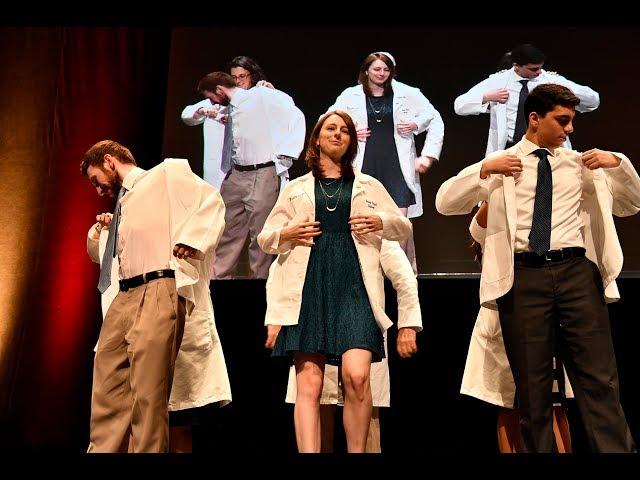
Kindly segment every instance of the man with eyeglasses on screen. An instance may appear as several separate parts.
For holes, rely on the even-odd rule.
[[[296,107],[290,96],[276,89],[265,81],[253,88],[243,89],[240,85],[249,85],[254,74],[246,57],[237,57],[230,63],[232,75],[221,72],[214,72],[204,77],[200,83],[201,89],[212,102],[227,107],[227,115],[221,162],[221,169],[226,175],[220,189],[226,208],[226,227],[216,253],[214,265],[214,279],[232,279],[248,234],[250,239],[249,250],[249,261],[252,278],[267,278],[272,256],[265,254],[258,246],[256,238],[275,203],[281,187],[288,181],[288,169],[303,149],[305,134],[305,121],[303,113]]]
[[[206,98],[194,104],[186,106],[181,113],[181,118],[186,125],[191,126],[202,125],[204,142],[203,179],[219,190],[226,174],[221,168],[222,152],[227,108],[211,101],[211,92],[203,91],[203,86],[199,83],[196,91]],[[249,89],[257,85],[273,88],[262,69],[253,59],[245,56],[237,56],[229,64],[228,68],[238,87],[244,89]]]

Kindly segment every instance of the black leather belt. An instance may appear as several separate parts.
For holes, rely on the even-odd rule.
[[[175,278],[175,271],[170,269],[166,269],[164,270],[160,270],[148,272],[147,273],[119,281],[120,285],[120,291],[126,291],[129,289],[137,287],[142,285],[152,280],[163,278]]]
[[[523,265],[538,266],[562,261],[573,258],[585,257],[585,249],[581,247],[569,247],[561,249],[548,251],[545,255],[539,255],[533,252],[525,252],[515,253],[514,258],[516,262]]]
[[[272,161],[264,163],[251,165],[239,165],[234,163],[233,166],[236,170],[243,171],[252,171],[268,167],[273,166],[276,164]]]

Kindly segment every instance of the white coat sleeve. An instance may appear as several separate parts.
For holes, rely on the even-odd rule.
[[[257,241],[260,247],[265,253],[272,254],[284,254],[291,250],[293,246],[290,242],[286,242],[280,245],[280,234],[283,229],[288,226],[295,214],[289,198],[290,187],[291,183],[288,183],[282,192],[278,197],[277,201],[266,220],[262,230],[258,236]]]
[[[456,114],[464,116],[469,115],[477,115],[481,113],[487,113],[490,108],[490,102],[483,103],[483,97],[485,93],[496,88],[497,89],[495,73],[473,87],[465,93],[457,97],[454,102],[454,109]]]
[[[480,176],[483,160],[464,169],[457,175],[449,179],[442,184],[437,192],[435,201],[437,211],[444,215],[457,215],[470,213],[477,204],[483,200],[487,200],[488,194],[488,186],[491,176],[483,180]]]
[[[415,328],[417,332],[422,330],[422,315],[419,301],[417,281],[416,277],[404,251],[401,248],[398,242],[383,240],[380,253],[380,260],[381,266],[385,275],[391,282],[397,293],[398,315],[398,328],[403,328],[408,327]]]
[[[180,243],[196,249],[204,255],[215,249],[224,229],[225,206],[219,191],[200,178],[192,172],[186,160],[182,159],[167,159],[166,178],[167,191],[173,224],[172,229],[172,241],[174,245]]]
[[[551,74],[545,72],[552,83],[558,84],[569,88],[580,100],[580,102],[576,108],[577,111],[583,113],[592,111],[598,108],[600,101],[599,94],[588,86],[580,85],[558,74]]]
[[[418,127],[416,135],[426,130],[427,132],[424,145],[420,155],[427,156],[438,160],[442,149],[444,134],[444,124],[441,116],[425,96],[418,90],[417,93],[417,101],[420,105],[419,109],[420,113],[416,120]]]
[[[613,197],[612,212],[617,216],[623,217],[635,214],[640,211],[640,179],[637,172],[630,161],[624,154],[616,152],[611,152],[622,161],[617,168],[602,169],[605,175],[606,182]]]
[[[198,118],[194,118],[194,115],[198,109],[202,107],[211,109],[212,105],[209,99],[205,99],[195,104],[189,105],[184,108],[181,114],[181,118],[183,122],[187,125],[194,126],[203,124],[206,117],[202,116]]]

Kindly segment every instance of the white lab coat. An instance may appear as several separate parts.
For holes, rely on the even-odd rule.
[[[280,193],[290,178],[287,170],[291,167],[293,159],[297,159],[304,147],[306,124],[304,114],[295,104],[291,96],[279,90],[263,86],[256,86],[246,91],[238,90],[232,98],[231,103],[235,108],[230,111],[233,120],[241,111],[259,120],[254,121],[248,121],[244,127],[236,120],[233,126],[235,132],[241,131],[246,141],[233,142],[237,149],[236,154],[243,159],[244,149],[256,163],[271,161],[275,162],[275,170],[280,179]],[[255,157],[256,150],[262,153],[269,152],[269,158]],[[256,144],[258,138],[262,138],[265,144]]]
[[[302,245],[293,245],[288,241],[279,246],[281,230],[289,225],[295,225],[304,221],[312,221],[315,217],[315,197],[314,190],[315,180],[311,172],[290,182],[278,199],[257,239],[260,246],[266,253],[279,255],[270,267],[266,285],[267,295],[267,308],[264,325],[295,325],[298,321],[301,305],[303,288],[310,254],[310,248]],[[355,171],[351,202],[351,215],[378,215],[383,221],[383,231],[369,233],[360,237],[352,234],[360,263],[363,280],[375,319],[382,333],[393,324],[384,311],[384,281],[380,258],[385,252],[382,248],[382,239],[399,241],[408,237],[412,231],[411,221],[404,217],[380,182],[368,175]]]
[[[502,334],[498,311],[484,307],[480,307],[471,337],[462,380],[460,392],[492,404],[506,408],[514,408],[514,402],[516,388],[509,362],[507,357]],[[473,238],[483,246],[486,235],[486,229],[479,226],[474,216],[469,229]],[[566,398],[573,398],[574,394],[565,369],[564,376],[565,394]],[[554,379],[553,392],[558,391],[558,384]]]
[[[515,182],[513,177],[495,174],[482,181],[479,174],[484,160],[466,168],[442,184],[436,195],[436,208],[443,215],[468,214],[481,200],[489,200],[487,232],[484,248],[480,286],[480,304],[490,308],[496,308],[496,299],[502,297],[512,288],[514,276],[514,250],[517,219]],[[630,216],[640,211],[640,178],[628,158],[620,153],[613,154],[621,159],[621,164],[615,168],[590,170],[582,164],[580,152],[570,151],[582,168],[583,184],[591,183],[593,188],[584,188],[579,213],[584,224],[584,238],[587,258],[597,265],[602,277],[605,301],[610,302],[617,301],[620,297],[615,280],[622,269],[623,255],[612,216]],[[521,142],[504,151],[512,155],[523,156]],[[501,150],[490,156],[504,154]]]
[[[486,152],[485,155],[504,149],[508,140],[507,123],[507,111],[506,104],[495,102],[482,103],[483,95],[489,91],[507,87],[511,82],[515,82],[517,76],[513,67],[493,74],[473,87],[467,92],[457,97],[454,103],[454,110],[459,115],[476,115],[489,112],[490,116],[490,122]],[[570,89],[580,100],[580,104],[575,108],[579,112],[589,112],[595,110],[600,104],[599,94],[587,86],[577,84],[556,73],[543,71],[536,80],[536,85],[552,83],[562,85]],[[568,137],[563,147],[571,149],[571,144]],[[512,139],[517,143],[521,139]]]
[[[416,277],[404,252],[397,242],[382,240],[380,263],[385,274],[390,280],[398,293],[398,328],[409,327],[422,327],[422,319],[419,301]],[[370,382],[374,407],[390,407],[390,382],[388,362],[387,335],[385,330],[384,337],[385,357],[381,362],[371,363]],[[344,401],[342,389],[340,387],[338,367],[326,364],[325,369],[323,387],[320,403],[343,405]],[[290,369],[285,402],[290,403],[295,403],[297,391],[295,369],[293,365]]]
[[[203,159],[203,179],[219,190],[225,177],[225,173],[221,168],[221,161],[224,138],[225,125],[219,121],[219,116],[214,119],[207,117],[203,117],[200,119],[193,119],[194,113],[201,107],[210,109],[214,107],[209,99],[205,99],[195,104],[186,106],[181,113],[181,118],[185,124],[190,126],[203,125],[203,148],[204,152]],[[224,115],[227,108],[222,108],[219,112],[220,115]]]
[[[148,174],[171,176],[172,182],[166,182],[170,208],[172,237],[171,244],[182,243],[198,249],[204,254],[203,258],[183,260],[173,257],[170,266],[176,273],[176,286],[179,295],[186,299],[186,316],[183,337],[176,361],[169,405],[169,410],[179,410],[197,407],[216,402],[223,405],[231,401],[231,390],[221,344],[216,328],[209,286],[211,260],[224,227],[224,205],[218,191],[198,177],[190,169],[186,159],[166,159],[163,163],[155,167]],[[99,241],[93,240],[90,229],[87,239],[87,251],[93,261],[99,264],[103,255],[109,230],[103,229]],[[118,292],[118,261],[115,257],[112,266],[112,282],[102,299],[103,317]]]
[[[427,135],[421,155],[439,159],[444,137],[444,124],[440,115],[430,102],[417,88],[392,80],[392,88],[394,93],[393,104],[393,111],[394,125],[402,121],[417,123],[418,129],[413,134],[401,135],[394,129],[394,137],[403,176],[407,185],[414,195],[417,203],[408,208],[408,218],[421,216],[423,212],[423,205],[419,174],[415,170],[416,151],[415,147],[414,136],[427,130]],[[368,127],[368,119],[366,107],[366,97],[362,85],[357,85],[345,89],[338,97],[335,102],[327,111],[344,110],[350,115],[357,128]],[[358,153],[354,161],[354,168],[360,170],[363,164],[366,142],[361,140],[358,144]]]

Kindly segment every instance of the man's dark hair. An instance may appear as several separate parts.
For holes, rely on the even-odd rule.
[[[512,61],[518,65],[537,64],[543,64],[546,58],[543,52],[536,47],[530,44],[523,44],[519,45],[511,50],[511,55]]]
[[[529,118],[530,112],[536,112],[539,116],[543,117],[558,105],[574,109],[580,103],[580,99],[568,88],[564,86],[556,84],[543,84],[534,88],[527,96],[524,106],[524,110],[525,118]]]
[[[200,94],[204,94],[205,91],[214,92],[218,86],[223,86],[229,88],[236,87],[236,83],[231,76],[225,72],[217,71],[208,74],[199,81],[197,89]]]
[[[117,142],[112,140],[103,140],[93,145],[85,154],[80,166],[80,171],[83,176],[87,176],[88,166],[102,167],[104,163],[104,155],[109,154],[118,159],[120,163],[136,165],[136,162],[129,149]]]

